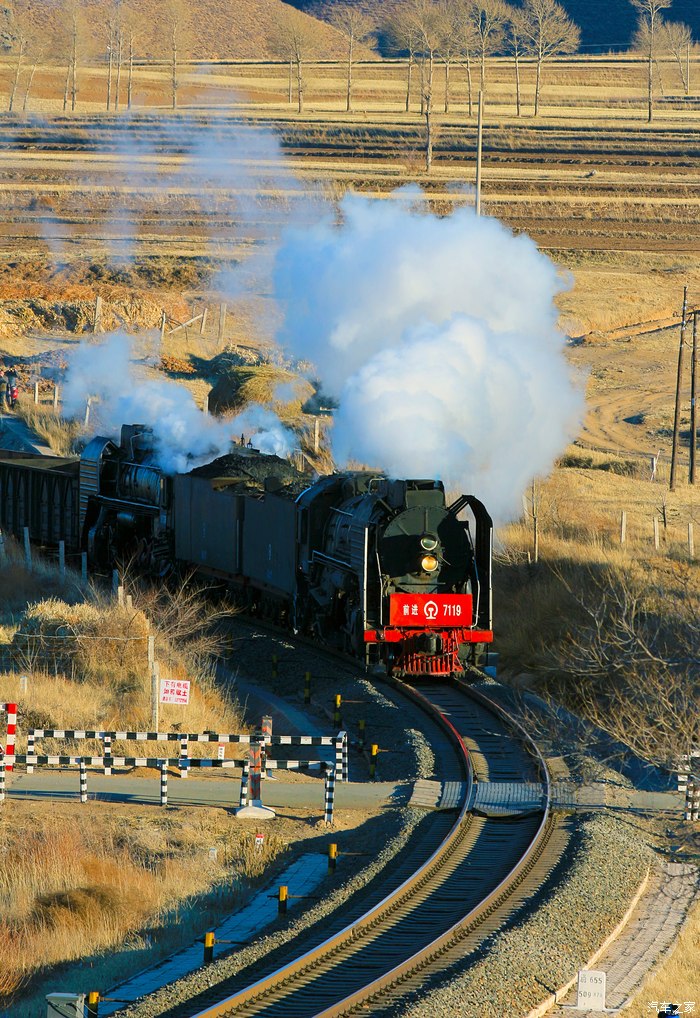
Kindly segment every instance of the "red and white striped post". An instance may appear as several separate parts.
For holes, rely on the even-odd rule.
[[[251,743],[249,750],[249,769],[250,791],[250,799],[253,805],[261,805],[261,777],[262,747],[261,743],[255,744]]]
[[[4,765],[6,771],[12,771],[14,766],[17,714],[17,703],[8,703],[4,705],[7,715],[7,731],[5,748]]]
[[[273,720],[271,716],[263,716],[262,721],[262,745],[261,750],[262,754],[261,767],[261,778],[272,777],[271,770],[265,773],[267,752],[267,746],[271,745],[273,729]]]

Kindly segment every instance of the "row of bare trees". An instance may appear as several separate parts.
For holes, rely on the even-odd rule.
[[[415,75],[419,75],[420,113],[433,106],[436,68],[441,65],[445,113],[450,111],[452,74],[457,68],[465,72],[469,115],[473,116],[476,71],[479,91],[487,90],[487,59],[497,54],[513,57],[516,109],[521,114],[521,60],[528,59],[535,63],[534,114],[539,114],[543,67],[551,57],[578,51],[581,32],[557,0],[523,0],[519,4],[498,0],[403,0],[386,22],[378,26],[352,3],[321,2],[314,12],[333,25],[346,44],[345,107],[349,113],[353,107],[354,67],[359,48],[380,34],[395,53],[406,56],[405,108],[408,113],[415,88]],[[86,7],[86,0],[61,0],[59,28],[48,38],[44,26],[37,19],[34,0],[12,0],[9,36],[14,60],[8,108],[15,111],[23,87],[22,107],[25,111],[37,68],[45,60],[64,59],[66,68],[63,108],[74,110],[79,89],[78,67],[98,59],[107,69],[105,103],[107,110],[132,107],[134,60],[154,57],[168,62],[170,102],[174,110],[178,106],[179,63],[190,55],[193,35],[192,10],[187,0],[158,0],[157,19],[146,20],[138,0],[108,0],[96,22],[96,7]],[[686,94],[689,90],[689,53],[693,35],[686,24],[665,21],[660,13],[671,6],[672,0],[625,0],[633,5],[639,18],[632,46],[647,57],[648,119],[653,117],[655,72],[660,77],[658,58],[662,53],[674,55]],[[295,85],[298,111],[303,111],[305,87],[304,66],[317,58],[323,47],[321,23],[286,6],[269,41],[270,49],[289,65],[288,99],[291,105]],[[126,78],[126,98],[122,95]]]
[[[171,105],[176,109],[179,84],[178,68],[183,50],[192,39],[191,6],[184,0],[160,0],[158,15],[158,31],[154,34],[154,24],[145,19],[138,0],[112,0],[101,10],[99,19],[95,21],[95,8],[88,8],[83,0],[62,0],[57,28],[49,38],[44,26],[36,15],[36,4],[29,0],[13,0],[10,25],[11,44],[14,61],[8,107],[9,112],[16,110],[21,86],[23,86],[22,109],[26,110],[37,68],[44,62],[65,61],[63,109],[75,110],[79,87],[79,67],[89,61],[102,61],[107,69],[105,102],[106,110],[119,111],[120,107],[132,108],[134,63],[137,58],[154,57],[168,60]]]
[[[580,31],[556,0],[526,0],[518,7],[501,0],[406,0],[387,25],[388,36],[395,50],[407,53],[406,110],[410,108],[413,70],[417,62],[420,75],[421,108],[430,101],[434,90],[434,71],[437,60],[442,62],[444,77],[444,110],[449,113],[451,71],[454,66],[462,66],[466,70],[467,96],[470,117],[473,112],[473,69],[477,66],[480,91],[487,89],[487,58],[492,55],[510,53],[514,58],[517,114],[521,114],[520,61],[526,57],[534,58],[536,66],[534,105],[536,116],[539,112],[543,63],[555,55],[576,52],[580,41]]]

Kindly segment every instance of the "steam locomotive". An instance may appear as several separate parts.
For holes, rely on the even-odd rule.
[[[20,537],[27,527],[31,539],[47,547],[63,541],[68,552],[85,551],[94,569],[110,568],[126,560],[159,577],[176,567],[192,568],[229,587],[250,613],[265,616],[353,654],[369,667],[379,666],[400,675],[445,677],[462,672],[492,638],[491,592],[492,521],[481,501],[465,494],[448,506],[442,482],[422,479],[397,480],[369,471],[335,473],[313,481],[285,460],[239,446],[228,455],[186,473],[168,476],[156,464],[151,431],[138,425],[124,425],[119,444],[104,436],[91,439],[79,458],[68,459],[0,453],[0,527]]]

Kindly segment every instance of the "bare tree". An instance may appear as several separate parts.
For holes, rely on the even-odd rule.
[[[473,0],[468,9],[467,15],[473,26],[473,34],[475,39],[480,61],[480,89],[485,92],[486,84],[486,58],[502,48],[504,39],[504,31],[508,13],[505,4],[500,0]]]
[[[62,48],[67,59],[67,66],[62,109],[66,112],[70,98],[71,111],[75,111],[79,88],[78,77],[78,64],[79,58],[84,52],[88,36],[85,23],[85,13],[80,0],[66,0],[63,6],[63,11],[65,19],[63,27]]]
[[[382,31],[386,38],[390,50],[397,53],[406,53],[407,57],[405,104],[405,110],[408,114],[410,108],[413,70],[420,39],[417,27],[412,19],[405,16],[405,9],[401,7],[382,25]]]
[[[421,115],[425,112],[427,96],[433,97],[434,73],[435,59],[444,40],[444,24],[443,15],[440,5],[434,0],[409,0],[405,3],[406,15],[414,24],[419,40],[419,50],[422,56],[421,67]]]
[[[545,61],[555,55],[576,52],[580,42],[580,29],[569,17],[563,7],[554,0],[524,0],[522,8],[522,36],[527,52],[534,56],[536,63],[536,78],[534,102],[534,115],[538,116],[541,85],[542,68]]]
[[[466,70],[467,86],[468,116],[472,117],[473,113],[472,57],[478,50],[479,41],[474,26],[474,21],[472,14],[473,0],[453,0],[455,11],[454,15],[460,55],[464,58],[464,65]]]
[[[559,646],[551,669],[558,675],[550,684],[553,690],[588,719],[648,761],[672,771],[677,768],[680,757],[700,748],[700,715],[697,706],[700,695],[700,680],[697,670],[697,648],[700,643],[700,600],[688,573],[675,590],[656,588],[610,568],[576,586],[560,577],[573,603],[569,606],[579,619]]]
[[[297,79],[297,108],[299,113],[303,112],[305,87],[305,81],[303,73],[304,66],[318,51],[320,40],[319,25],[311,18],[290,7],[281,12],[274,32],[269,39],[271,49],[295,66]]]
[[[24,61],[28,57],[30,49],[35,48],[35,37],[30,18],[30,7],[26,0],[15,0],[12,9],[12,16],[10,26],[10,30],[12,34],[12,50],[15,56],[15,66],[11,84],[8,106],[8,112],[13,112],[17,92]]]
[[[187,0],[162,0],[162,22],[164,30],[164,41],[167,51],[170,64],[170,83],[171,105],[173,110],[178,108],[178,93],[181,83],[179,76],[179,63],[191,40],[191,7]]]
[[[424,98],[424,111],[426,119],[426,138],[425,167],[426,173],[430,173],[432,165],[433,151],[432,109],[432,92],[426,91]]]
[[[23,114],[27,112],[30,92],[34,79],[37,67],[40,61],[42,54],[41,52],[35,52],[33,62],[28,76],[27,76],[23,100],[22,107]]]
[[[127,51],[127,110],[131,110],[133,97],[133,75],[136,41],[143,32],[144,28],[144,21],[139,9],[138,0],[132,0],[122,9],[123,45]],[[119,101],[119,83],[117,89],[117,104]]]
[[[443,38],[441,47],[444,69],[444,112],[448,113],[450,109],[451,95],[451,68],[453,63],[462,53],[462,38],[459,7],[455,0],[442,0],[441,7],[442,29]]]
[[[523,17],[520,9],[511,6],[508,10],[508,18],[505,28],[505,44],[514,61],[515,82],[516,112],[517,116],[521,117],[521,99],[520,60],[524,54],[523,37]]]
[[[647,59],[647,83],[648,123],[653,121],[653,72],[658,42],[659,30],[662,22],[661,11],[670,7],[672,0],[629,0],[638,15],[638,24],[633,44],[645,52]]]
[[[688,69],[688,55],[693,41],[691,28],[687,24],[680,22],[664,22],[663,27],[663,41],[664,45],[674,58],[677,65],[685,94],[688,95],[690,87]]]
[[[347,44],[346,106],[346,111],[350,112],[352,108],[353,67],[355,46],[367,41],[375,30],[374,22],[356,7],[332,4],[322,8],[322,12],[334,27],[345,36]]]

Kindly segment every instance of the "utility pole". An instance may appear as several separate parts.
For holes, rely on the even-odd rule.
[[[476,195],[475,212],[477,216],[481,216],[481,186],[482,164],[483,115],[483,90],[480,90],[478,96],[478,112],[477,135],[477,152],[476,175]]]
[[[690,484],[696,484],[697,460],[697,399],[698,357],[698,311],[693,312],[693,329],[691,363],[691,395],[690,418],[690,456],[689,479]]]
[[[676,393],[673,432],[671,461],[669,485],[669,490],[675,490],[675,478],[678,453],[678,444],[680,425],[683,371],[683,355],[684,351],[687,311],[687,285],[684,290],[678,359]]]

